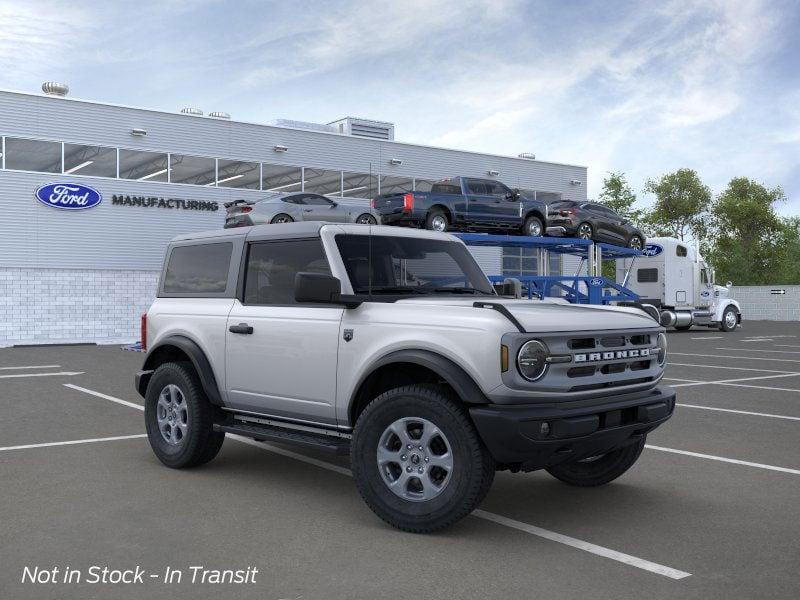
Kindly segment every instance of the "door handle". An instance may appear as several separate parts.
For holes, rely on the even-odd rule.
[[[303,212],[309,213],[307,212],[313,212],[313,209],[303,209]]]
[[[237,325],[231,325],[228,330],[232,333],[241,334],[252,334],[254,330],[252,326],[250,326],[246,323],[241,323]]]

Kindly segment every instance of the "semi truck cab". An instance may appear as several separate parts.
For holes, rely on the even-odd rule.
[[[741,324],[741,312],[739,303],[729,297],[730,282],[726,287],[716,285],[713,269],[702,258],[696,248],[676,238],[662,237],[649,239],[640,257],[617,260],[616,279],[640,296],[641,304],[653,306],[659,313],[662,326],[673,327],[678,330],[689,330],[693,325],[719,328],[724,331],[732,331]]]

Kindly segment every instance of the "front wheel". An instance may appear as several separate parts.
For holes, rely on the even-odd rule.
[[[643,246],[643,241],[641,237],[637,235],[633,235],[629,240],[628,247],[635,250],[642,250]]]
[[[530,216],[525,221],[523,228],[523,235],[527,236],[538,237],[542,236],[544,232],[543,222],[538,217]]]
[[[155,370],[148,385],[145,400],[145,425],[151,448],[159,460],[168,467],[177,468],[193,467],[209,462],[219,453],[224,440],[224,433],[212,431],[218,409],[209,402],[191,365],[184,362],[163,363]]]
[[[643,436],[636,442],[600,455],[562,464],[547,468],[548,473],[567,484],[582,487],[593,487],[607,484],[620,476],[633,466],[640,456],[646,441],[646,436]]]
[[[446,528],[467,515],[483,500],[493,480],[495,465],[464,409],[437,386],[411,385],[390,390],[373,400],[359,416],[355,426],[351,447],[351,461],[354,480],[363,499],[373,512],[390,525],[409,532],[426,533]]]
[[[719,327],[721,331],[726,332],[730,332],[735,330],[738,324],[738,318],[736,310],[732,307],[728,306],[723,313],[722,319]]]

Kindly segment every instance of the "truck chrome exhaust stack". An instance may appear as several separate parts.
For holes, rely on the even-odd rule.
[[[667,310],[661,312],[660,319],[660,323],[662,327],[669,328],[673,327],[677,324],[678,318],[675,312]]]

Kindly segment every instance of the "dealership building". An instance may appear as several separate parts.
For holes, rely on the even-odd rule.
[[[397,191],[427,191],[435,180],[459,175],[496,179],[544,198],[586,199],[586,168],[536,160],[531,154],[509,157],[397,142],[392,123],[348,117],[326,124],[279,120],[265,125],[234,120],[228,114],[187,108],[173,113],[69,98],[65,85],[44,84],[44,95],[0,90],[0,205],[3,216],[0,222],[0,345],[95,342],[130,342],[138,339],[139,317],[153,300],[166,243],[176,235],[223,227],[225,212],[223,203],[238,199],[257,200],[270,191],[304,191],[322,193],[341,202],[365,203],[376,194]],[[520,249],[473,248],[484,270],[491,274],[536,274],[544,267]],[[52,205],[74,193],[80,198],[59,208]],[[556,257],[546,268],[555,273],[562,268]]]

